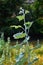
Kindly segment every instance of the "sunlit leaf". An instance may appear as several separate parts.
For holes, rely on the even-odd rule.
[[[33,23],[34,22],[29,22],[29,21],[24,24],[29,25]]]
[[[22,38],[26,36],[26,34],[22,32],[15,34],[12,36],[16,39]]]
[[[26,9],[25,14],[29,13],[28,9],[27,11]]]
[[[24,24],[29,25],[31,24],[31,22],[27,22]]]
[[[27,22],[25,23],[28,29],[29,28],[32,26],[33,22]]]
[[[17,16],[17,17],[19,20],[20,21],[24,19],[24,16],[22,14],[21,16]]]
[[[9,27],[14,28],[16,28],[14,29],[21,28],[21,26],[20,25],[16,26],[17,25],[13,25]]]

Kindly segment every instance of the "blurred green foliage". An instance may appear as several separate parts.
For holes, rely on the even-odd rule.
[[[34,19],[34,23],[32,29],[33,30],[34,28],[34,33],[37,34],[42,34],[43,32],[43,6],[42,2],[43,2],[42,0],[37,0],[32,4],[30,6],[31,11],[32,9],[32,14]]]

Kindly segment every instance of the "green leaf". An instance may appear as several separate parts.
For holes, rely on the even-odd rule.
[[[29,28],[32,26],[33,22],[27,22],[25,23],[28,29]]]
[[[13,25],[9,27],[14,28],[15,26],[15,29],[21,28],[21,26],[20,25],[16,26],[17,25]]]
[[[27,22],[24,24],[29,25],[31,24],[31,22]]]
[[[28,9],[27,11],[26,9],[25,14],[29,13]]]
[[[24,19],[24,16],[22,14],[21,16],[17,16],[17,17],[19,20],[20,21]]]
[[[26,36],[26,34],[22,32],[23,33],[18,33],[13,35],[14,38],[17,39],[22,38]]]

